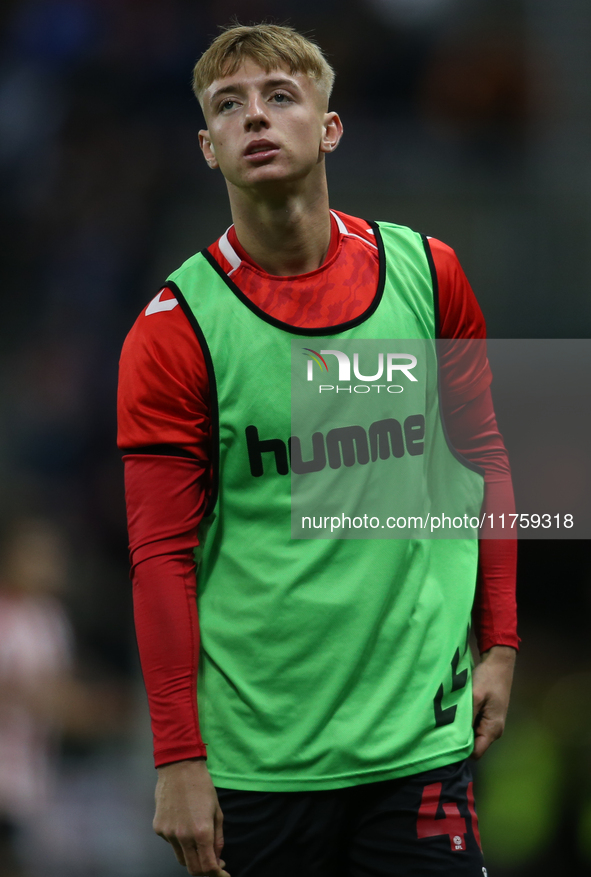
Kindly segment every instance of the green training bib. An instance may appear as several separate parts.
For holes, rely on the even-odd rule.
[[[467,640],[476,579],[478,538],[387,538],[388,533],[336,534],[299,524],[312,493],[317,510],[323,491],[308,485],[329,484],[331,511],[359,512],[361,503],[382,502],[392,492],[394,512],[404,507],[422,515],[451,503],[456,511],[478,514],[483,498],[483,475],[449,448],[441,421],[435,368],[415,354],[436,337],[436,314],[428,248],[421,236],[399,225],[374,224],[381,266],[378,290],[370,307],[360,318],[335,327],[302,331],[267,316],[246,298],[205,251],[189,259],[169,280],[197,334],[207,362],[210,381],[216,483],[200,536],[198,553],[198,603],[201,639],[198,691],[202,736],[208,747],[208,766],[216,786],[236,789],[289,791],[337,788],[407,775],[451,763],[469,755],[473,746],[470,654]],[[334,409],[369,373],[369,360],[360,353],[354,373],[356,344],[384,355],[384,367],[403,392],[391,392],[370,408],[363,408],[366,391],[358,391],[353,408]],[[321,353],[327,369],[323,385],[346,387],[346,361],[330,351],[339,351],[352,363],[351,388],[335,393],[328,419],[321,410],[307,420],[305,391],[321,386],[310,351]],[[393,365],[413,362],[395,357],[397,338],[413,342],[417,381]]]

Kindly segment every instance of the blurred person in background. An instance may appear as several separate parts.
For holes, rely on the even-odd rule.
[[[485,874],[467,756],[480,757],[502,732],[508,705],[515,651],[515,542],[466,540],[413,543],[405,540],[308,542],[290,539],[289,478],[286,446],[274,435],[290,435],[289,401],[284,390],[293,336],[322,335],[362,338],[485,338],[484,319],[454,252],[440,242],[387,223],[371,223],[329,209],[324,160],[338,145],[343,130],[339,116],[327,110],[333,72],[316,46],[288,27],[230,27],[196,64],[195,87],[208,127],[199,134],[205,160],[226,177],[234,225],[216,242],[176,271],[140,316],[126,342],[121,359],[119,445],[124,451],[137,635],[152,717],[158,778],[154,826],[192,875],[224,876],[222,813],[225,820],[225,856],[234,877],[333,874]],[[461,451],[476,497],[487,509],[512,506],[511,478],[489,395],[490,373],[485,356],[470,375],[456,373],[448,427],[455,449]],[[467,634],[477,575],[480,581],[474,617],[481,657],[471,686]],[[195,603],[195,550],[199,544],[200,643]],[[200,708],[205,741],[201,738],[195,700],[198,662]]]
[[[19,835],[47,806],[52,778],[52,743],[61,719],[64,686],[70,674],[72,658],[72,636],[70,626],[59,600],[66,578],[66,550],[60,530],[44,519],[24,518],[12,523],[5,532],[0,561],[0,872],[3,877],[15,877],[22,873],[18,852]]]

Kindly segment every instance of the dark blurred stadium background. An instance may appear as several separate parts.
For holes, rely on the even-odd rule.
[[[31,714],[56,727],[50,803],[34,816],[16,817],[5,804],[5,843],[23,851],[23,864],[4,865],[0,877],[167,877],[181,872],[168,847],[150,831],[153,780],[148,722],[133,636],[121,465],[115,446],[115,398],[118,355],[124,336],[142,307],[179,262],[216,238],[230,222],[222,179],[208,170],[197,148],[201,115],[190,89],[191,67],[212,36],[235,15],[243,24],[267,18],[292,24],[316,37],[338,72],[332,105],[344,119],[345,139],[328,167],[333,207],[372,218],[393,220],[441,238],[457,250],[487,317],[490,337],[590,337],[591,323],[591,4],[586,0],[90,0],[4,0],[0,8],[0,247],[1,255],[0,518],[3,529],[3,588],[7,591],[56,592],[74,633],[70,661],[56,685],[53,710],[33,704]],[[519,587],[523,644],[508,731],[478,768],[479,811],[490,877],[576,877],[591,873],[591,661],[589,655],[590,562],[587,542],[531,542],[522,544]],[[43,559],[43,571],[24,571],[26,557]],[[0,684],[0,702],[11,694]],[[15,561],[15,538],[22,550]]]

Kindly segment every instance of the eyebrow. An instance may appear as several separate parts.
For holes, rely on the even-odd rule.
[[[212,95],[210,99],[210,103],[213,104],[217,99],[225,94],[236,92],[243,89],[242,83],[237,82],[222,87],[216,90]],[[264,87],[273,88],[284,86],[294,87],[299,90],[299,87],[294,79],[280,78],[272,78],[274,79],[265,80]]]

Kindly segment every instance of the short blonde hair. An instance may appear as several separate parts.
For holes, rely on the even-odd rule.
[[[214,40],[195,65],[193,77],[193,91],[201,104],[204,92],[214,80],[233,74],[248,57],[268,73],[279,67],[287,67],[291,74],[300,73],[306,74],[316,81],[319,87],[326,95],[327,103],[331,93],[335,72],[323,55],[318,45],[288,26],[261,23],[250,27],[237,24],[227,28]]]

